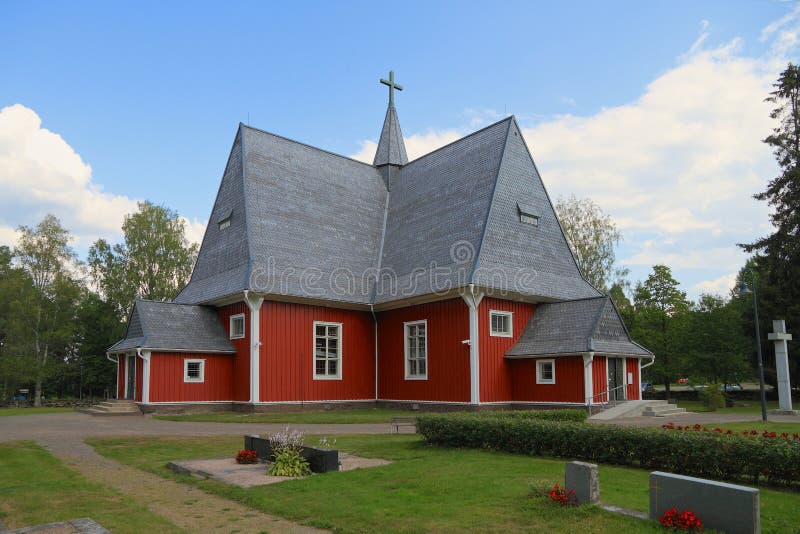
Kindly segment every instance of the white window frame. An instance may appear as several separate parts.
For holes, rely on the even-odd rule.
[[[230,339],[241,339],[245,337],[246,333],[246,322],[244,312],[239,314],[231,315],[229,319],[229,327]],[[242,324],[242,331],[241,335],[234,335],[234,321],[241,318]]]
[[[555,359],[540,359],[536,361],[536,384],[556,384]],[[552,373],[552,379],[545,379],[543,375],[543,365],[548,363],[551,365]]]
[[[342,347],[343,339],[343,324],[335,322],[314,321],[312,333],[312,371],[314,380],[342,380],[342,375],[343,351]],[[338,340],[337,349],[337,375],[332,375],[327,374],[327,362],[329,358],[325,357],[326,365],[326,374],[322,375],[317,373],[316,366],[317,361],[316,350],[316,346],[317,336],[316,331],[318,326],[324,326],[326,330],[325,338],[327,339],[327,327],[336,327],[338,330],[338,335],[336,339]],[[326,345],[326,356],[327,354],[327,343]]]
[[[184,383],[204,383],[205,359],[184,359]],[[199,378],[190,377],[188,371],[190,363],[199,363]]]
[[[513,337],[513,312],[506,311],[500,310],[490,310],[489,315],[489,332],[491,337],[504,337],[509,338]],[[509,332],[497,332],[493,330],[492,320],[494,316],[504,316],[509,318]]]
[[[407,380],[428,380],[429,362],[429,355],[428,332],[427,320],[417,320],[415,321],[404,322],[404,327],[403,331],[404,337],[404,356],[405,378]],[[422,324],[425,328],[425,335],[424,339],[425,343],[425,374],[410,374],[409,331],[411,326],[417,326]]]

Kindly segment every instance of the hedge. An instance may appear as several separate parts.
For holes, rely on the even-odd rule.
[[[465,415],[469,414],[480,419],[528,420],[537,420],[567,422],[584,422],[587,418],[588,414],[585,410],[571,409],[554,409],[552,410],[509,410],[497,411],[475,412],[460,412],[456,415]]]
[[[482,414],[431,414],[418,416],[417,431],[431,444],[443,446],[484,449],[541,456],[575,458],[609,464],[626,465],[718,480],[752,482],[756,485],[763,481],[773,485],[796,485],[800,483],[800,440],[782,439],[765,439],[754,436],[730,435],[702,432],[683,432],[671,430],[539,420],[531,417],[502,415],[493,417]]]

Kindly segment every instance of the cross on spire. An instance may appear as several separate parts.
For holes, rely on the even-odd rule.
[[[394,107],[394,90],[396,89],[401,91],[403,88],[402,86],[394,82],[394,72],[390,70],[389,80],[381,78],[379,82],[389,87],[389,107]]]

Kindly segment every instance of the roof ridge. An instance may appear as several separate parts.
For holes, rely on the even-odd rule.
[[[450,146],[463,141],[482,132],[498,125],[506,121],[513,120],[514,116],[512,115],[507,117],[473,132],[431,151],[415,159],[410,161],[402,167],[406,168],[415,163]]]
[[[279,139],[303,146],[331,155],[375,169],[374,165],[348,157],[310,144],[293,139],[248,125],[240,123],[241,126],[262,134],[269,135]]]
[[[475,279],[475,275],[479,266],[481,253],[483,249],[483,244],[487,235],[489,219],[491,215],[497,190],[497,186],[504,159],[506,154],[512,121],[507,126],[502,149],[498,162],[488,206],[484,220],[482,233],[478,248],[470,277],[470,283],[474,285]]]

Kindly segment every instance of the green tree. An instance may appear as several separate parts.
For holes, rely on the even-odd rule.
[[[107,391],[114,392],[116,364],[108,360],[106,356],[106,349],[123,336],[125,331],[125,323],[120,321],[113,305],[96,294],[91,292],[85,292],[81,300],[77,311],[78,327],[76,334],[77,356],[75,363],[77,367],[80,387],[80,391],[91,397],[102,395]]]
[[[748,363],[747,358],[753,343],[745,336],[741,328],[741,310],[738,302],[732,299],[727,300],[717,295],[703,294],[696,305],[689,314],[688,319],[687,337],[691,340],[686,349],[687,369],[691,375],[715,383],[736,383],[753,374]]]
[[[33,299],[33,283],[25,271],[12,265],[13,252],[6,246],[0,246],[0,378],[0,398],[8,398],[18,387],[32,378],[25,358],[29,353],[27,326],[31,321],[31,308],[25,304]]]
[[[123,223],[124,243],[111,245],[101,238],[90,248],[88,261],[94,280],[107,300],[113,305],[119,317],[127,316],[136,296],[157,300],[166,300],[174,298],[178,291],[188,282],[198,250],[198,245],[189,243],[185,236],[185,222],[174,210],[147,202],[139,202],[137,212],[126,216]]]
[[[673,277],[669,267],[662,265],[655,265],[652,272],[645,281],[637,284],[634,295],[635,319],[632,326],[632,336],[646,347],[653,351],[656,356],[655,364],[647,369],[647,373],[652,379],[665,385],[667,399],[670,399],[670,385],[677,377],[677,373],[682,370],[683,334],[686,325],[685,321],[690,305],[685,293],[678,289],[679,284]]]
[[[614,265],[616,258],[614,248],[622,240],[622,235],[610,217],[596,204],[590,198],[579,199],[572,195],[568,199],[560,198],[556,200],[555,208],[579,268],[585,279],[602,291],[606,291],[614,283],[614,279],[627,275],[627,270],[615,270]]]
[[[41,406],[42,383],[52,368],[54,358],[64,358],[69,350],[75,327],[75,310],[80,291],[79,285],[72,277],[68,267],[75,261],[75,256],[69,245],[70,235],[55,216],[49,214],[34,228],[19,226],[20,238],[14,255],[31,280],[33,287],[32,295],[21,303],[30,309],[30,314],[18,310],[27,322],[20,330],[26,327],[29,335],[18,331],[17,347],[23,354],[27,353],[31,372],[35,385],[34,406]]]
[[[772,148],[780,168],[780,174],[769,182],[765,191],[754,195],[756,199],[766,201],[774,209],[770,217],[775,232],[752,243],[740,245],[748,252],[755,253],[758,272],[761,276],[759,296],[760,312],[768,323],[773,319],[786,319],[788,328],[797,328],[800,324],[800,67],[791,63],[780,75],[774,86],[774,90],[766,100],[775,105],[770,115],[778,124],[764,142]],[[795,335],[795,339],[790,343],[789,353],[792,357],[792,367],[797,372],[800,355],[800,336]],[[765,357],[765,364],[771,359]]]

